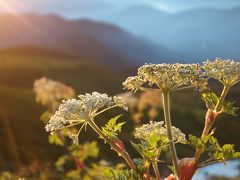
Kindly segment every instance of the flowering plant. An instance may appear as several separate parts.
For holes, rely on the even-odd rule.
[[[72,140],[74,144],[78,144],[79,135],[82,129],[90,126],[98,135],[105,142],[109,144],[111,149],[115,151],[119,156],[123,157],[131,170],[109,170],[103,171],[105,177],[109,179],[149,179],[153,178],[149,170],[152,166],[156,179],[160,180],[161,176],[158,165],[160,156],[164,148],[169,148],[172,164],[172,171],[174,172],[165,179],[170,180],[190,180],[198,168],[217,162],[225,162],[226,160],[240,158],[240,153],[234,151],[234,145],[229,144],[219,145],[218,141],[214,136],[215,130],[212,128],[218,116],[224,113],[235,115],[237,109],[232,102],[226,102],[226,97],[231,86],[232,86],[240,81],[240,63],[230,60],[225,60],[217,59],[213,61],[206,60],[202,66],[199,64],[146,64],[139,68],[136,76],[129,77],[123,84],[124,88],[135,92],[138,90],[159,92],[162,96],[162,104],[164,112],[164,121],[154,122],[150,121],[149,123],[135,129],[134,134],[135,139],[131,142],[136,151],[141,155],[141,158],[132,159],[125,147],[123,143],[118,136],[124,123],[117,123],[120,115],[110,119],[104,127],[97,125],[96,117],[101,114],[113,108],[120,108],[127,110],[126,103],[119,97],[110,97],[106,94],[101,94],[96,92],[79,95],[77,99],[69,99],[62,102],[46,126],[46,130],[52,134],[56,133],[60,130],[67,129],[67,133]],[[189,134],[188,138],[177,128],[172,125],[170,107],[170,93],[188,88],[195,88],[198,90],[206,104],[207,110],[205,117],[205,125],[201,137]],[[195,148],[195,156],[179,159],[175,145],[177,143],[184,144]],[[223,91],[219,97],[209,89],[208,84],[213,78],[223,84]],[[201,158],[204,153],[208,153],[209,158],[205,160]],[[71,131],[70,127],[74,127],[78,129],[76,133]]]
[[[57,122],[53,123],[58,130],[57,132],[49,136],[49,143],[55,145],[62,147],[64,149],[65,153],[59,157],[55,163],[54,163],[58,172],[63,172],[66,178],[81,179],[87,179],[95,177],[102,179],[101,171],[104,169],[109,168],[117,170],[118,169],[124,167],[122,164],[118,164],[115,166],[111,165],[108,161],[102,160],[89,166],[85,162],[90,158],[96,158],[98,155],[100,150],[96,141],[88,142],[84,142],[83,144],[79,144],[75,133],[77,132],[76,127],[61,128],[61,126],[58,127]],[[61,102],[65,100],[70,99],[75,97],[75,92],[73,88],[61,82],[53,80],[52,80],[45,77],[35,80],[34,85],[34,91],[36,95],[36,101],[42,105],[47,106],[47,110],[42,114],[40,119],[46,124],[47,122],[51,123],[51,117],[56,111]],[[70,137],[75,144],[71,143],[66,137]],[[115,98],[116,103],[119,100]],[[72,167],[76,168],[69,168],[68,166]],[[63,122],[59,122],[59,126],[60,124]],[[46,125],[47,129],[48,125]]]

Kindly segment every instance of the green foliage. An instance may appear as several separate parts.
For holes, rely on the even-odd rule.
[[[217,139],[212,136],[209,139],[210,144],[209,151],[210,156],[216,160],[220,162],[225,162],[226,160],[237,159],[235,158],[240,158],[240,152],[235,152],[234,149],[234,145],[230,144],[226,144],[221,147],[219,144]]]
[[[204,146],[204,145],[201,140],[201,139],[191,134],[189,134],[189,139],[190,145],[196,149],[199,148],[203,148]]]
[[[61,155],[55,163],[55,167],[56,166],[58,170],[63,171],[63,167],[68,159],[70,157],[67,155],[63,155],[62,157]]]
[[[71,178],[72,179],[77,179],[75,180],[81,179],[81,176],[79,170],[72,170],[67,173],[67,177]]]
[[[121,130],[122,126],[126,123],[125,122],[119,123],[117,123],[117,120],[123,115],[119,115],[115,117],[110,119],[106,125],[104,126],[106,127],[102,127],[102,130],[105,135],[109,137],[115,136],[122,131]]]
[[[219,100],[218,96],[216,94],[212,92],[208,93],[204,93],[202,94],[202,98],[206,104],[207,108],[210,109],[214,109],[216,105]]]
[[[218,161],[220,162],[224,162],[228,160],[239,158],[240,158],[240,152],[235,152],[234,149],[234,145],[228,144],[226,144],[221,147],[218,142],[218,140],[214,137],[213,136],[213,132],[210,134],[202,138],[201,139],[195,136],[190,134],[189,137],[189,141],[190,145],[196,149],[203,149],[203,150],[208,152],[208,153],[213,159]]]
[[[235,102],[224,102],[222,108],[224,113],[225,112],[227,114],[229,114],[235,116],[236,116],[236,112],[240,109],[239,108],[234,106]]]
[[[206,147],[206,145],[209,139],[212,135],[214,133],[214,129],[210,134],[201,138],[199,138],[191,134],[189,134],[189,143],[192,147],[196,149],[199,148],[201,149]]]
[[[141,142],[137,144],[132,142],[131,141],[132,145],[137,152],[145,159],[149,161],[151,161],[151,159],[158,156],[159,154],[158,148],[151,146],[148,142],[142,141]]]
[[[64,146],[65,141],[65,137],[68,136],[68,131],[65,127],[65,129],[62,129],[60,130],[56,133],[49,135],[48,138],[49,143],[52,144],[62,146]]]
[[[55,134],[50,135],[48,136],[48,140],[50,144],[55,144],[56,145],[63,146],[64,144],[63,140],[59,137],[59,135],[55,133]]]
[[[56,166],[58,170],[63,170],[63,166],[68,162],[70,162],[74,160],[80,160],[78,161],[83,162],[86,160],[90,157],[95,158],[98,156],[99,152],[99,150],[98,145],[96,141],[92,141],[94,142],[86,142],[77,146],[73,144],[68,148],[68,154],[66,154],[62,156],[61,155],[55,163],[55,167]],[[75,163],[74,161],[73,163]]]
[[[104,174],[105,179],[112,180],[136,180],[138,179],[135,175],[134,177],[134,172],[133,174],[132,170],[114,170],[110,168],[107,169],[106,168],[103,172],[103,176]]]
[[[205,102],[208,109],[214,109],[216,105],[219,100],[219,98],[215,93],[211,92],[212,93],[204,93],[202,94],[202,98]],[[223,102],[222,104],[222,108],[223,112],[227,113],[228,114],[236,116],[234,115],[236,115],[236,111],[240,108],[234,106],[234,103],[236,102]]]
[[[94,142],[86,142],[82,144],[81,144],[78,146],[73,145],[69,148],[71,156],[79,158],[82,162],[83,161],[90,157],[96,158],[98,156],[99,152],[99,150],[98,145],[96,141],[92,141]]]
[[[7,172],[2,172],[4,173],[0,174],[0,180],[14,180],[21,179],[17,177],[11,173],[6,171]]]
[[[168,140],[165,139],[155,133],[151,133],[150,138],[146,140],[142,140],[138,143],[135,143],[131,142],[132,145],[137,152],[142,156],[144,160],[146,160],[150,162],[156,159],[160,154],[162,148],[166,147],[167,144],[168,146]]]

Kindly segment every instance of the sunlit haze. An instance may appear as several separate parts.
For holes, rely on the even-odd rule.
[[[224,9],[235,8],[240,6],[240,1],[236,0],[203,0],[199,1],[185,0],[132,0],[120,0],[116,1],[112,0],[59,0],[43,0],[39,1],[33,0],[23,0],[19,1],[15,0],[0,0],[0,13],[24,13],[55,14],[70,18],[75,18],[84,16],[88,17],[88,16],[92,17],[101,13],[107,13],[116,10],[124,9],[135,6],[147,6],[168,12],[175,12],[187,10],[191,9],[204,8],[219,8]]]

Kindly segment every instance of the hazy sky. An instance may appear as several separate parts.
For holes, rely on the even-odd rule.
[[[223,8],[232,8],[240,6],[240,0],[106,0],[104,1],[119,6],[128,6],[133,5],[146,4],[152,6],[156,8],[162,9],[168,11],[176,11],[188,9],[197,8],[207,7]]]
[[[12,12],[16,13],[27,12],[48,13],[52,13],[67,17],[80,17],[86,15],[94,15],[100,13],[106,13],[110,11],[113,11],[132,6],[142,5],[146,5],[162,10],[170,12],[174,12],[181,11],[189,9],[198,8],[231,8],[240,7],[240,0],[0,0],[0,13],[7,13]]]

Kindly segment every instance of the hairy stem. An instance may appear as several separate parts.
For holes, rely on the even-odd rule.
[[[174,141],[171,126],[171,121],[170,108],[169,95],[169,91],[167,91],[162,93],[163,101],[164,114],[166,127],[167,128],[167,132],[169,143],[170,152],[172,161],[175,169],[176,174],[178,178],[179,180],[181,176],[180,172],[180,169],[178,163],[178,159],[177,155]]]
[[[122,156],[133,171],[136,171],[136,167],[134,163],[129,155],[125,150],[120,148],[120,147],[113,143],[113,141],[103,133],[95,123],[93,120],[88,120],[88,124],[93,128],[96,133],[98,133],[98,135],[104,139],[109,145],[110,143],[111,148],[114,150],[118,153],[118,155]]]

